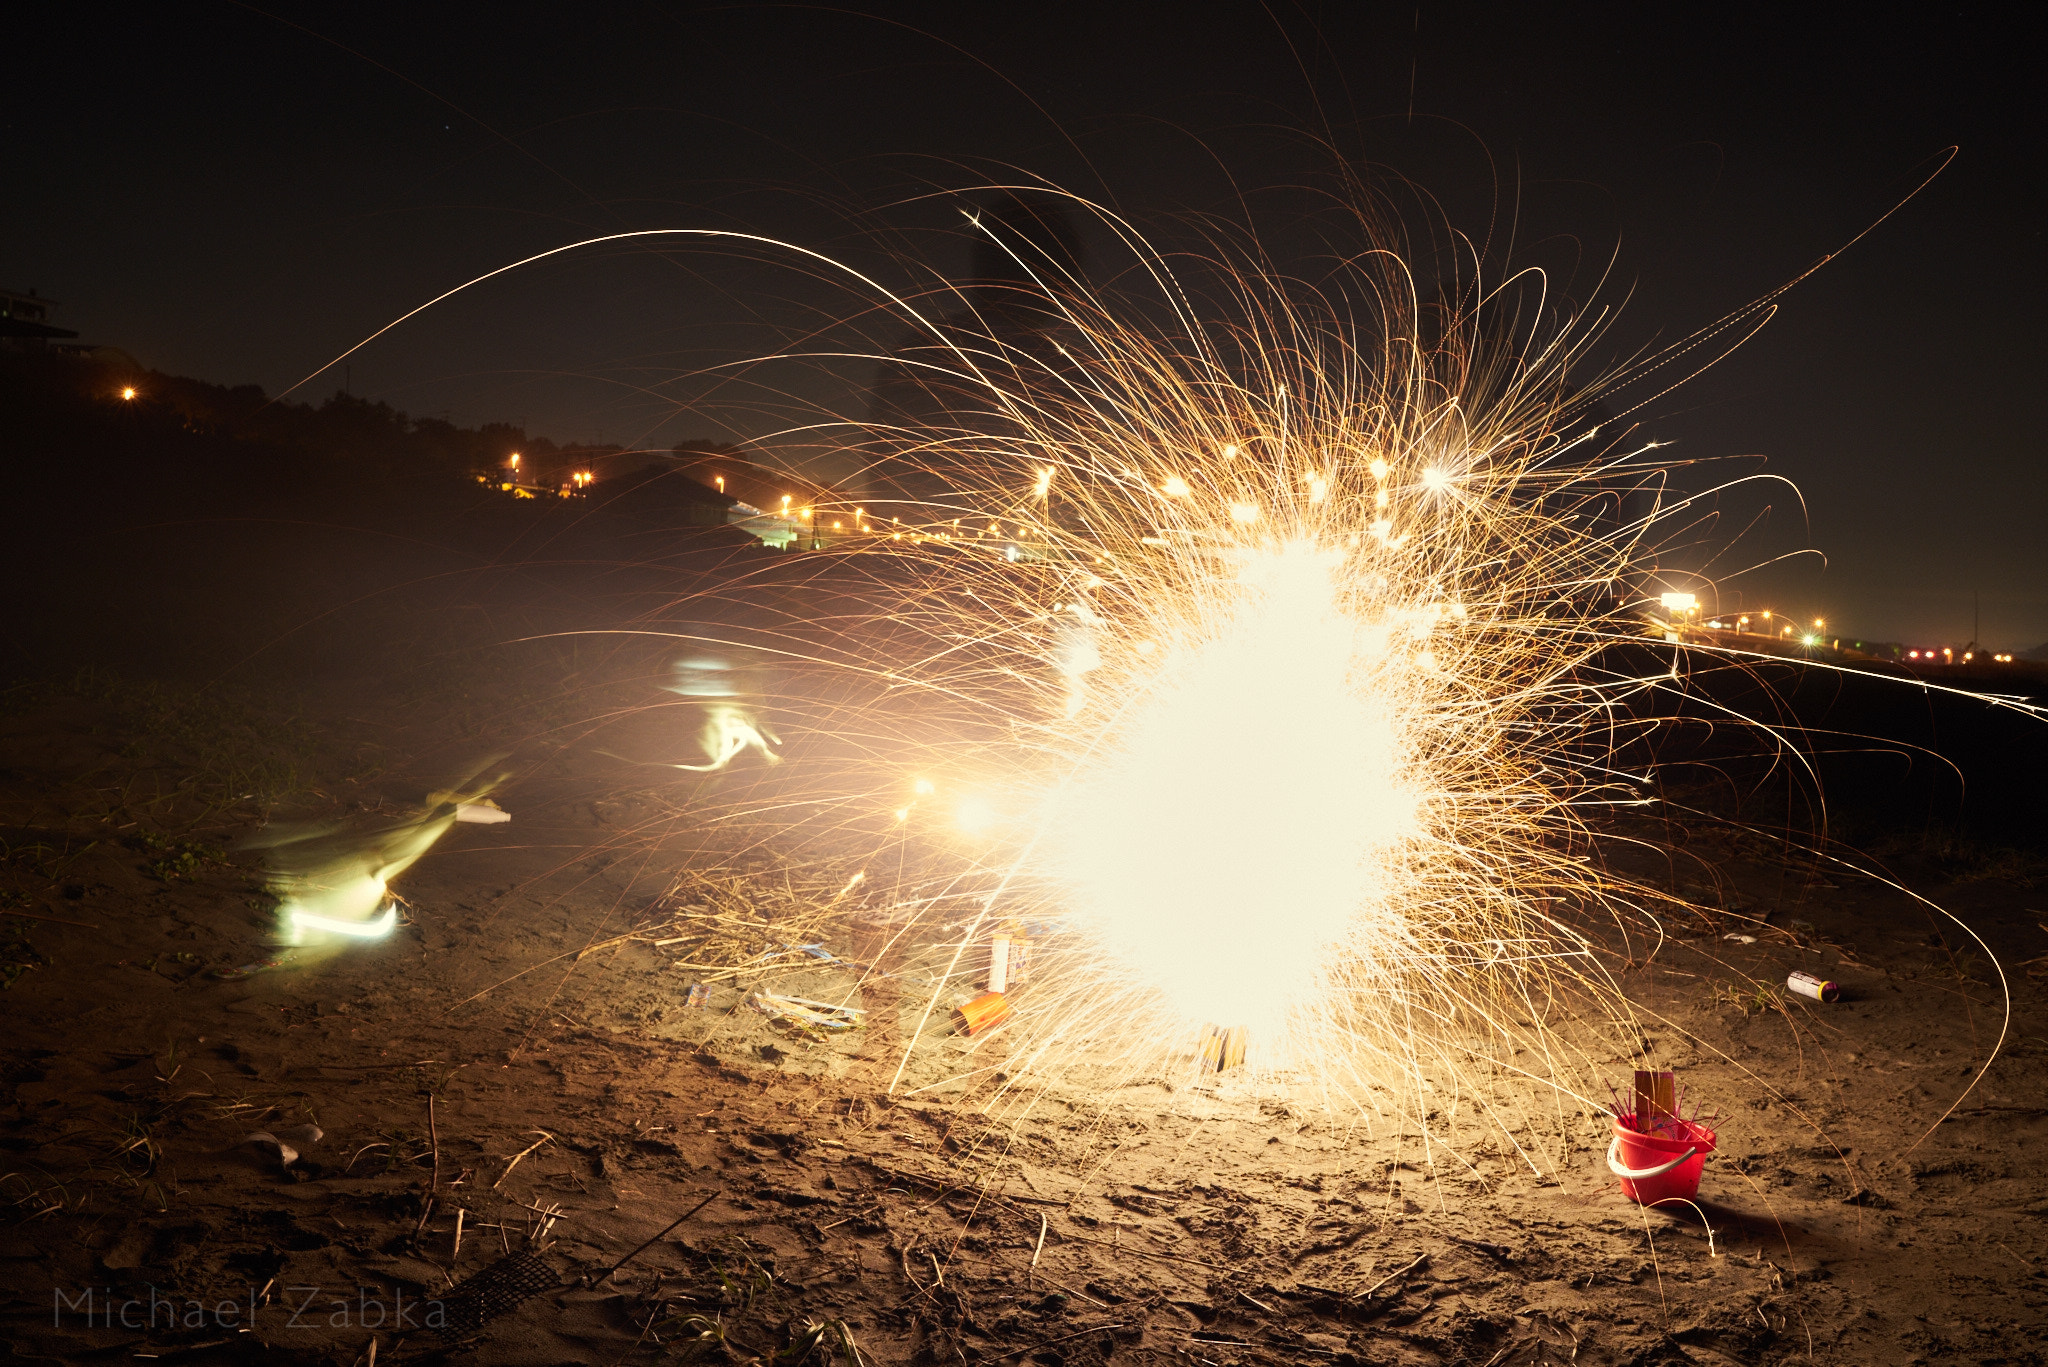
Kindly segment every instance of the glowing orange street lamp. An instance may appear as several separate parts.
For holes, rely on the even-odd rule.
[[[137,397],[138,391],[134,386],[125,386],[120,391],[120,396],[122,400],[131,402]]]

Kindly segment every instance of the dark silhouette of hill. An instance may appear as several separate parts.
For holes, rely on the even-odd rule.
[[[1631,700],[1634,715],[1659,721],[1618,757],[1618,770],[1641,773],[1653,768],[1672,802],[1797,835],[1823,830],[1853,843],[1918,831],[1950,831],[2033,849],[2048,846],[2048,722],[1991,697],[1934,685],[1899,674],[1830,668],[1793,658],[1735,662],[1702,651],[1681,656],[1679,681],[1670,679],[1672,649],[1630,644],[1610,648],[1594,668],[1632,678],[1665,678],[1664,685]]]
[[[656,469],[574,498],[516,498],[470,473],[499,466],[514,448],[551,455],[555,445],[504,426],[465,429],[339,393],[317,405],[267,402],[259,389],[119,370],[62,357],[0,357],[0,462],[8,483],[1,557],[14,600],[0,642],[0,669],[16,676],[57,674],[84,665],[207,676],[237,669],[351,671],[577,621],[614,620],[677,594],[676,573],[719,572],[728,560],[751,569],[763,554],[750,537],[701,518],[679,481]]]

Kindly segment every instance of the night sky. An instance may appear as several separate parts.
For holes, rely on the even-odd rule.
[[[2048,641],[2048,475],[2039,454],[2042,341],[2041,123],[2026,10],[1845,7],[1808,16],[1702,6],[1689,21],[1578,7],[1443,5],[885,6],[868,9],[652,4],[395,8],[173,4],[124,7],[45,6],[17,28],[6,98],[0,282],[61,300],[54,321],[169,372],[281,390],[396,316],[469,276],[583,236],[651,227],[722,227],[784,238],[904,280],[903,252],[958,273],[968,258],[953,190],[1028,171],[1109,203],[1170,239],[1176,214],[1253,210],[1283,256],[1308,183],[1327,176],[1336,152],[1429,192],[1467,232],[1512,220],[1531,260],[1579,262],[1578,297],[1613,256],[1609,297],[1630,296],[1605,353],[1685,335],[1771,289],[1875,222],[1957,146],[1955,162],[1920,196],[1792,295],[1770,327],[1713,371],[1636,416],[1682,460],[1761,455],[1800,490],[1731,501],[1743,517],[1770,502],[1770,520],[1720,563],[1730,569],[1810,544],[1826,553],[1726,583],[1749,606],[1825,614],[1848,635],[1962,642],[1979,592],[1986,645],[2023,649]],[[349,361],[354,392],[464,424],[508,419],[555,438],[667,446],[684,437],[759,438],[780,422],[752,391],[686,377],[854,311],[856,297],[772,262],[634,248],[590,252],[495,282],[403,327]],[[853,363],[764,376],[799,405],[851,406],[869,373]],[[338,368],[297,395],[322,398],[344,381]]]

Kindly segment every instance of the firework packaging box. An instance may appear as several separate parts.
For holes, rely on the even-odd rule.
[[[953,1025],[958,1032],[971,1037],[1000,1025],[1009,1018],[1010,1010],[1009,1004],[1003,993],[991,991],[983,994],[956,1008],[953,1014]]]
[[[1801,970],[1795,970],[1787,976],[1787,988],[1795,993],[1825,1003],[1834,1003],[1840,998],[1840,988],[1836,983]]]
[[[1640,1129],[1647,1130],[1654,1129],[1677,1114],[1677,1087],[1675,1073],[1667,1070],[1636,1070],[1634,1074],[1634,1116]]]
[[[710,992],[708,984],[700,982],[691,984],[688,990],[684,1006],[688,1009],[703,1009],[708,1003]]]
[[[985,981],[988,992],[1001,993],[1007,991],[1010,984],[1011,953],[1012,939],[1008,934],[997,934],[990,940],[988,964]]]
[[[1012,921],[990,938],[987,970],[984,981],[988,991],[1006,993],[1021,985],[1026,979],[1030,963],[1030,939],[1016,922]]]
[[[1210,1072],[1221,1072],[1243,1066],[1248,1032],[1247,1026],[1225,1027],[1205,1025],[1200,1039],[1199,1052],[1203,1070]]]

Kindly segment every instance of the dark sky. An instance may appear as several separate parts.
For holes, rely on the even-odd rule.
[[[0,282],[62,300],[56,321],[168,371],[281,390],[379,326],[468,276],[580,237],[644,227],[720,227],[778,236],[905,278],[885,247],[964,267],[950,200],[912,197],[1026,168],[1170,231],[1173,214],[1234,210],[1233,187],[1268,190],[1326,177],[1332,158],[1307,135],[1329,128],[1341,153],[1429,192],[1465,231],[1512,219],[1533,260],[1580,260],[1579,296],[1614,255],[1613,293],[1633,292],[1609,348],[1684,335],[1778,285],[1889,210],[1954,144],[1961,152],[1930,188],[1787,299],[1771,326],[1718,367],[1641,415],[1683,460],[1759,455],[1799,488],[1730,502],[1773,511],[1724,568],[1811,544],[1827,554],[1727,583],[1749,605],[1825,614],[1852,635],[1962,641],[1981,593],[1984,640],[2003,648],[2048,642],[2048,472],[2040,458],[2041,130],[2026,11],[1988,6],[1777,10],[1442,5],[778,6],[593,3],[545,6],[43,6],[18,37],[6,98]],[[761,352],[857,306],[856,297],[782,264],[634,248],[590,251],[491,283],[403,327],[351,359],[355,391],[462,423],[511,418],[556,438],[668,444],[688,435],[761,436],[779,421],[760,404],[778,386],[797,404],[844,404],[861,370],[778,369],[749,389],[679,378],[706,364]],[[1252,195],[1284,255],[1295,194]],[[301,393],[331,393],[339,371]]]

